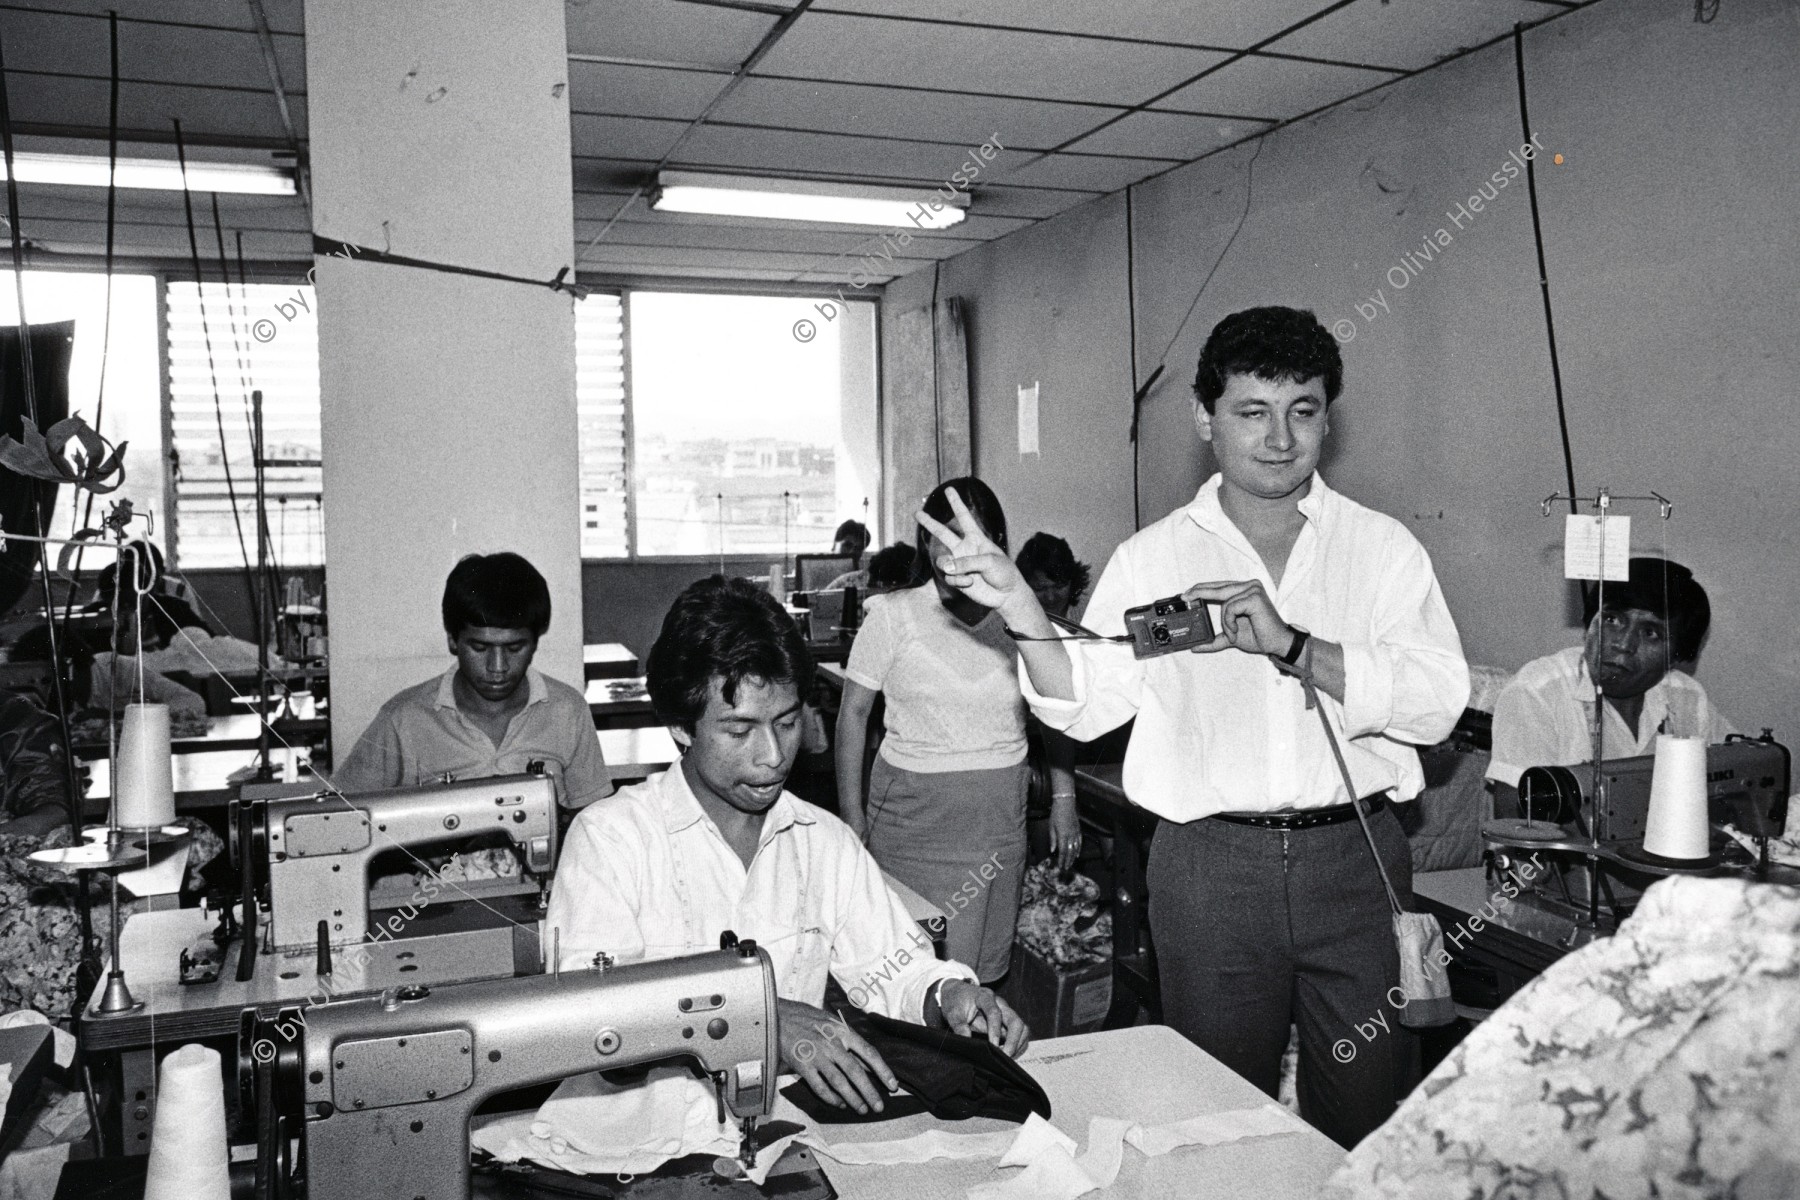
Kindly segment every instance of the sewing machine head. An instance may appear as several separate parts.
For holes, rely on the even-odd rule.
[[[1751,838],[1777,836],[1783,831],[1788,805],[1789,751],[1766,730],[1760,739],[1734,735],[1724,743],[1707,747],[1707,784],[1709,819],[1714,825],[1731,824]],[[1604,760],[1600,768],[1606,796],[1600,822],[1600,836],[1607,840],[1642,840],[1646,826],[1654,762],[1653,755]],[[1522,774],[1519,786],[1521,811],[1531,819],[1566,826],[1588,818],[1592,810],[1593,769],[1588,765],[1569,767],[1535,767]]]
[[[556,861],[556,785],[549,776],[535,772],[347,796],[313,786],[300,795],[258,795],[247,786],[244,799],[233,802],[230,823],[233,856],[242,871],[266,885],[263,901],[270,915],[269,944],[277,950],[315,946],[319,922],[325,920],[332,945],[360,944],[370,932],[369,865],[379,853],[490,834],[501,834],[521,856],[523,868],[545,890]]]
[[[259,1139],[258,1179],[284,1178],[290,1137],[301,1137],[307,1200],[452,1200],[470,1195],[469,1117],[484,1100],[501,1093],[589,1072],[684,1060],[702,1069],[718,1088],[720,1122],[728,1110],[748,1126],[771,1110],[778,1066],[775,977],[767,953],[748,941],[717,952],[614,967],[436,987],[402,987],[374,997],[285,1010],[271,1020],[246,1009],[238,1044],[241,1111],[255,1113]]]

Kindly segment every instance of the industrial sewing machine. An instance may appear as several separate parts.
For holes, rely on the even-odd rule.
[[[245,915],[254,911],[251,899],[259,899],[269,918],[268,945],[275,950],[361,943],[371,934],[369,866],[382,851],[417,848],[498,831],[520,854],[523,866],[546,896],[556,859],[556,784],[547,774],[533,773],[471,780],[349,796],[315,787],[300,795],[248,797],[233,803],[230,818],[233,855],[243,879]],[[431,898],[455,899],[454,887],[426,884]],[[245,916],[245,941],[255,938],[255,920]]]
[[[258,1136],[257,1197],[272,1200],[302,1195],[308,1200],[453,1200],[470,1197],[470,1116],[483,1101],[502,1092],[590,1072],[684,1060],[698,1065],[717,1087],[721,1125],[728,1110],[740,1120],[746,1161],[753,1157],[755,1123],[771,1111],[778,1068],[775,982],[768,953],[727,933],[719,951],[666,960],[438,987],[402,986],[372,997],[283,1010],[271,1020],[247,1009],[240,1025],[238,1071],[241,1111],[254,1114]],[[300,1136],[300,1180],[295,1180],[289,1144]]]
[[[1624,917],[1654,879],[1679,869],[1647,863],[1638,852],[1644,837],[1650,804],[1654,756],[1602,760],[1598,774],[1601,799],[1596,803],[1596,774],[1591,765],[1535,767],[1523,773],[1518,788],[1523,819],[1490,822],[1482,828],[1492,866],[1517,889],[1520,902],[1591,930]],[[1790,752],[1766,730],[1756,739],[1734,734],[1723,743],[1707,747],[1706,767],[1708,818],[1714,829],[1715,856],[1693,870],[1742,873],[1758,879],[1769,879],[1768,839],[1782,834],[1787,817],[1790,777]],[[1759,846],[1753,855],[1721,831],[1727,823]],[[1562,942],[1567,947],[1588,940],[1572,928]],[[1522,869],[1532,859],[1547,869]]]

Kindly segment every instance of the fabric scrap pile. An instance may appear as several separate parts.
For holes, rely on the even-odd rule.
[[[1051,860],[1030,867],[1023,882],[1017,930],[1018,940],[1027,949],[1046,961],[1059,966],[1076,966],[1111,960],[1111,914],[1101,910],[1099,885],[1078,872],[1063,880]]]

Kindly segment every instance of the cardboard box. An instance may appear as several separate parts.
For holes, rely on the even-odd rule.
[[[1113,991],[1113,968],[1110,960],[1065,968],[1051,963],[1015,942],[1009,974],[999,993],[1015,1008],[1030,1026],[1034,1040],[1099,1030],[1111,1006]]]

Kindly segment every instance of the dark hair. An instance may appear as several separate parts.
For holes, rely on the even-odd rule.
[[[1341,393],[1343,366],[1336,339],[1326,331],[1311,311],[1270,305],[1248,309],[1227,316],[1214,327],[1200,355],[1194,387],[1197,398],[1209,414],[1225,389],[1228,375],[1247,374],[1270,380],[1297,382],[1323,376],[1327,406]]]
[[[859,547],[853,554],[858,560],[870,544],[872,539],[868,528],[857,520],[847,519],[838,526],[833,536],[833,549],[853,534],[858,539]]]
[[[1076,559],[1069,544],[1063,539],[1045,532],[1038,532],[1028,539],[1017,555],[1016,563],[1022,575],[1038,574],[1055,583],[1069,586],[1071,607],[1078,602],[1089,586],[1091,579],[1091,571],[1088,565]]]
[[[445,630],[453,639],[468,628],[529,629],[535,637],[542,637],[551,624],[551,600],[546,580],[528,560],[513,552],[499,552],[491,555],[467,555],[455,565],[447,578],[442,601],[442,619]]]
[[[953,488],[983,528],[983,532],[1003,550],[1007,550],[1007,533],[1005,516],[999,500],[988,485],[972,475],[941,482],[927,497],[922,507],[926,514],[945,524],[952,522],[955,516],[948,498],[948,492]],[[917,527],[913,581],[915,585],[925,583],[933,577],[929,534],[922,525]]]
[[[1710,604],[1707,594],[1688,568],[1672,561],[1654,557],[1632,557],[1629,563],[1629,579],[1623,582],[1609,581],[1604,591],[1604,606],[1608,613],[1636,609],[1648,612],[1666,621],[1671,633],[1671,658],[1677,661],[1691,661],[1697,658],[1710,625]],[[1588,583],[1583,590],[1583,627],[1590,626],[1597,611],[1594,585]]]
[[[899,588],[912,585],[916,551],[912,545],[904,542],[897,542],[871,555],[868,564],[868,582],[871,587]]]
[[[737,687],[746,678],[767,684],[792,682],[802,698],[810,694],[814,673],[813,660],[794,620],[767,591],[741,579],[712,575],[686,587],[669,610],[647,660],[647,685],[656,718],[692,733],[704,711],[713,677],[722,679],[722,696],[727,704],[735,704]]]

